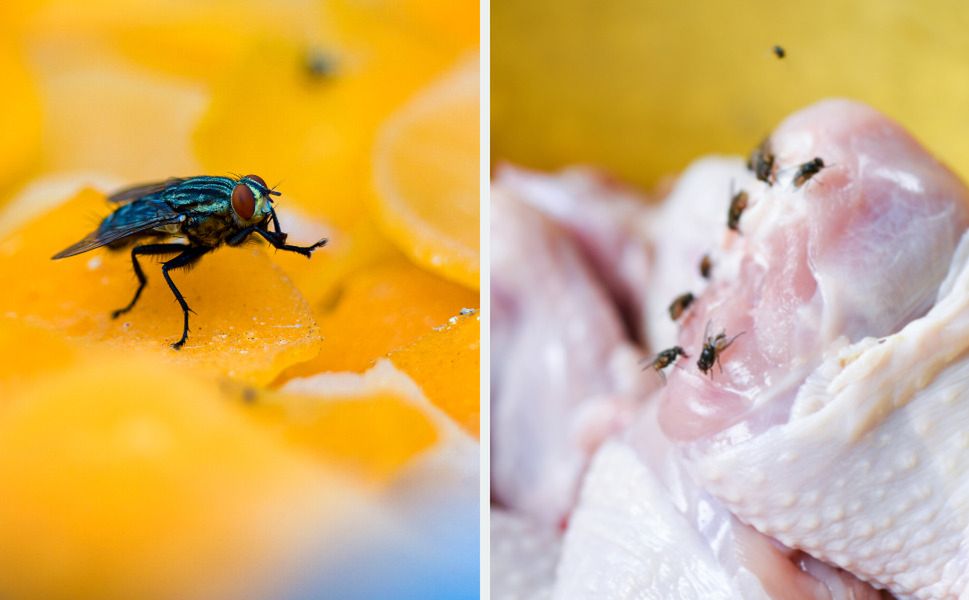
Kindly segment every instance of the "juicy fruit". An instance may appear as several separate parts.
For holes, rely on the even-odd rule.
[[[464,288],[419,269],[400,257],[390,260],[361,272],[347,281],[336,298],[337,306],[317,313],[323,340],[319,354],[307,363],[295,366],[286,372],[286,377],[314,374],[324,371],[364,371],[378,358],[413,341],[443,324],[462,309],[477,304],[477,295]]]
[[[479,277],[479,151],[478,102],[479,80],[478,60],[475,56],[429,89],[425,90],[384,125],[376,146],[374,164],[374,211],[385,232],[414,260],[425,267],[466,286],[477,289]]]
[[[479,383],[476,378],[480,371],[480,320],[475,313],[452,318],[446,327],[438,328],[426,334],[411,344],[390,354],[390,360],[418,384],[428,399],[461,425],[470,434],[477,437],[479,433],[480,404],[479,399]]]

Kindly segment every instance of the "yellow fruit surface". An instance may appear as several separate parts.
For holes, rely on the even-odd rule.
[[[0,410],[0,576],[0,596],[7,598],[191,599],[273,597],[274,569],[293,564],[293,556],[309,550],[313,535],[323,539],[339,520],[353,514],[359,495],[313,463],[286,448],[243,416],[240,406],[225,402],[216,385],[202,381],[181,369],[135,353],[123,359],[102,354],[59,373],[5,401]]]
[[[466,286],[477,289],[479,277],[479,127],[476,121],[479,113],[479,67],[476,55],[416,97],[383,126],[375,149],[373,178],[374,198],[372,205],[378,220],[389,237],[414,260],[425,267]]]
[[[480,318],[475,314],[456,317],[446,326],[426,334],[411,344],[390,354],[390,360],[402,371],[410,376],[420,387],[428,399],[456,421],[470,434],[476,437],[480,436],[480,423],[479,382],[474,379],[480,374]]]
[[[2,108],[0,113],[0,157],[0,189],[22,174],[38,157],[40,151],[42,130],[42,116],[40,95],[37,89],[35,79],[28,70],[28,66],[22,53],[8,44],[6,39],[0,42],[0,79],[3,83],[4,90]]]
[[[349,279],[335,298],[335,306],[318,308],[317,316],[323,338],[319,354],[308,362],[294,366],[286,372],[284,378],[307,375],[328,371],[362,371],[370,367],[376,359],[409,343],[443,325],[463,308],[477,306],[478,295],[463,287],[426,272],[399,256],[363,271]]]

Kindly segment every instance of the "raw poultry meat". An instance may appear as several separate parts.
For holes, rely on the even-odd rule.
[[[901,597],[932,598],[969,597],[969,478],[960,458],[969,452],[969,407],[960,401],[969,379],[965,348],[969,337],[969,241],[960,242],[969,222],[969,191],[898,126],[865,105],[828,100],[790,117],[769,139],[775,162],[771,185],[757,180],[740,159],[704,159],[686,170],[665,202],[654,209],[616,210],[614,203],[603,204],[603,213],[623,214],[622,219],[575,217],[593,205],[593,185],[570,197],[564,178],[504,179],[506,197],[517,193],[545,213],[529,212],[543,233],[546,264],[583,264],[579,278],[562,268],[553,292],[544,291],[541,268],[521,276],[531,284],[506,289],[505,305],[521,305],[524,295],[541,295],[535,312],[494,310],[493,326],[524,348],[529,319],[563,317],[555,303],[572,302],[568,318],[594,324],[593,354],[572,354],[566,394],[533,384],[493,422],[493,451],[497,456],[527,421],[544,465],[564,464],[559,449],[570,447],[569,480],[573,485],[601,442],[576,507],[574,490],[548,505],[550,487],[523,485],[505,506],[542,520],[551,505],[558,520],[575,508],[567,526],[555,597],[654,598],[676,593],[680,597],[862,597],[876,592],[833,564]],[[590,372],[586,359],[601,357],[589,381],[621,381],[608,351],[610,343],[627,355],[638,338],[653,352],[678,342],[690,356],[667,370],[667,384],[650,400],[647,393],[662,382],[656,377],[623,390],[642,389],[635,426],[625,399],[604,411],[594,444],[576,445],[555,410],[574,415],[590,394],[576,388]],[[696,365],[706,341],[722,331],[732,341],[705,376]],[[638,246],[648,258],[643,287],[629,286],[642,275],[610,259]],[[730,195],[743,189],[749,196],[736,233],[725,228]],[[670,300],[686,290],[698,297],[674,327],[665,311]],[[495,357],[494,389],[509,392],[507,375],[521,355]],[[645,332],[615,329],[617,311],[644,315]],[[559,328],[546,324],[540,347],[571,346]],[[574,203],[543,204],[533,199],[543,184]],[[799,178],[799,167],[819,156],[825,165],[811,178]],[[495,279],[527,261],[492,262]],[[709,281],[699,276],[697,264],[708,253],[713,267]],[[521,239],[536,239],[534,222],[518,231]],[[517,446],[518,457],[528,457],[534,441]],[[540,482],[539,468],[518,482]]]
[[[960,181],[896,125],[870,108],[843,101],[822,102],[787,119],[770,138],[779,169],[776,184],[740,181],[750,194],[750,207],[741,220],[742,235],[727,234],[721,238],[719,267],[681,328],[680,345],[699,353],[706,331],[741,335],[720,357],[722,366],[704,377],[693,365],[674,371],[660,397],[660,423],[666,435],[677,441],[700,485],[723,501],[738,517],[789,546],[800,548],[902,597],[934,598],[969,597],[969,468],[961,458],[969,447],[969,404],[962,402],[969,376],[969,364],[964,360],[969,314],[969,243],[963,236],[969,221],[969,193]],[[798,189],[793,180],[797,166],[818,157],[828,166]]]
[[[526,514],[540,522],[557,525],[565,519],[576,498],[579,478],[599,442],[627,425],[642,397],[654,383],[636,365],[642,353],[627,340],[622,321],[586,258],[561,228],[516,195],[497,186],[492,194],[492,309],[491,350],[492,494],[498,503]]]
[[[636,447],[622,440],[607,441],[597,454],[584,481],[582,496],[566,533],[554,596],[561,600],[612,598],[662,599],[673,598],[815,599],[881,598],[880,593],[843,570],[831,567],[800,552],[785,547],[734,518],[720,503],[695,485],[661,434],[638,429]],[[654,414],[643,420],[657,427]]]

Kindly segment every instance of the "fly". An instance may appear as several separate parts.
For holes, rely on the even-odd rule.
[[[668,309],[671,319],[674,321],[678,320],[681,316],[693,302],[695,298],[691,292],[687,292],[682,294],[673,300]]]
[[[775,159],[771,149],[770,139],[767,138],[753,151],[748,159],[747,168],[753,172],[758,180],[765,182],[770,186],[775,182],[774,165]]]
[[[739,232],[739,221],[748,205],[748,194],[744,191],[738,191],[732,198],[728,210],[727,227],[731,230]]]
[[[265,181],[255,174],[239,178],[201,176],[186,178],[171,178],[164,181],[125,188],[108,197],[108,201],[119,206],[83,239],[54,255],[53,260],[70,257],[104,246],[114,251],[132,246],[130,254],[138,286],[131,301],[125,307],[112,311],[112,319],[129,312],[138,301],[147,281],[138,261],[138,255],[176,255],[162,264],[162,274],[183,312],[184,322],[181,338],[171,345],[176,350],[183,346],[188,337],[190,308],[171,278],[170,271],[195,265],[204,255],[223,245],[239,246],[256,233],[277,249],[298,253],[309,258],[314,250],[327,244],[325,238],[309,246],[286,245],[287,234],[281,231],[272,203],[272,196],[281,194],[267,187]],[[182,242],[165,241],[169,237],[180,238]]]
[[[665,377],[663,370],[670,365],[675,363],[679,357],[690,358],[680,346],[673,347],[659,352],[650,365],[665,381]]]
[[[333,60],[318,47],[312,46],[306,51],[303,62],[305,71],[311,80],[323,80],[333,75],[335,70]]]
[[[703,374],[709,374],[715,364],[719,367],[722,374],[722,367],[720,364],[720,354],[726,350],[734,341],[744,333],[744,331],[728,339],[723,331],[715,336],[708,336],[709,325],[708,321],[704,334],[704,344],[697,362],[697,366]]]
[[[775,56],[779,59],[785,58],[786,54],[785,50],[782,46],[778,45],[774,45],[772,49]]]
[[[699,271],[701,276],[705,279],[709,279],[711,274],[712,266],[712,262],[710,258],[709,254],[705,254],[702,258],[699,264]]]
[[[795,188],[799,188],[810,179],[825,167],[824,161],[820,157],[816,157],[812,160],[804,163],[799,166],[797,171],[794,176],[793,183]]]

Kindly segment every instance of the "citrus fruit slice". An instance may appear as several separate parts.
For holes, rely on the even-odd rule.
[[[474,289],[479,288],[479,73],[478,60],[476,56],[421,93],[386,122],[379,134],[374,156],[373,175],[374,194],[372,205],[383,230],[407,254],[418,263],[452,280]]]
[[[323,339],[319,354],[307,363],[295,365],[284,373],[282,379],[330,371],[363,371],[389,352],[407,345],[445,323],[463,308],[477,306],[477,295],[465,288],[417,267],[398,254],[394,258],[354,274],[338,290],[333,307],[317,307],[317,319]]]
[[[476,312],[464,311],[463,315],[452,317],[446,327],[435,329],[408,346],[390,354],[389,358],[398,368],[409,375],[422,390],[428,399],[463,427],[470,435],[479,436],[480,394],[480,320]]]
[[[292,444],[323,460],[328,468],[336,468],[370,483],[387,483],[400,477],[407,468],[429,460],[458,460],[460,469],[476,471],[477,443],[437,406],[429,401],[412,379],[384,358],[364,373],[327,373],[291,380],[278,391],[256,394],[250,404],[253,416]],[[451,457],[434,457],[438,453]]]

